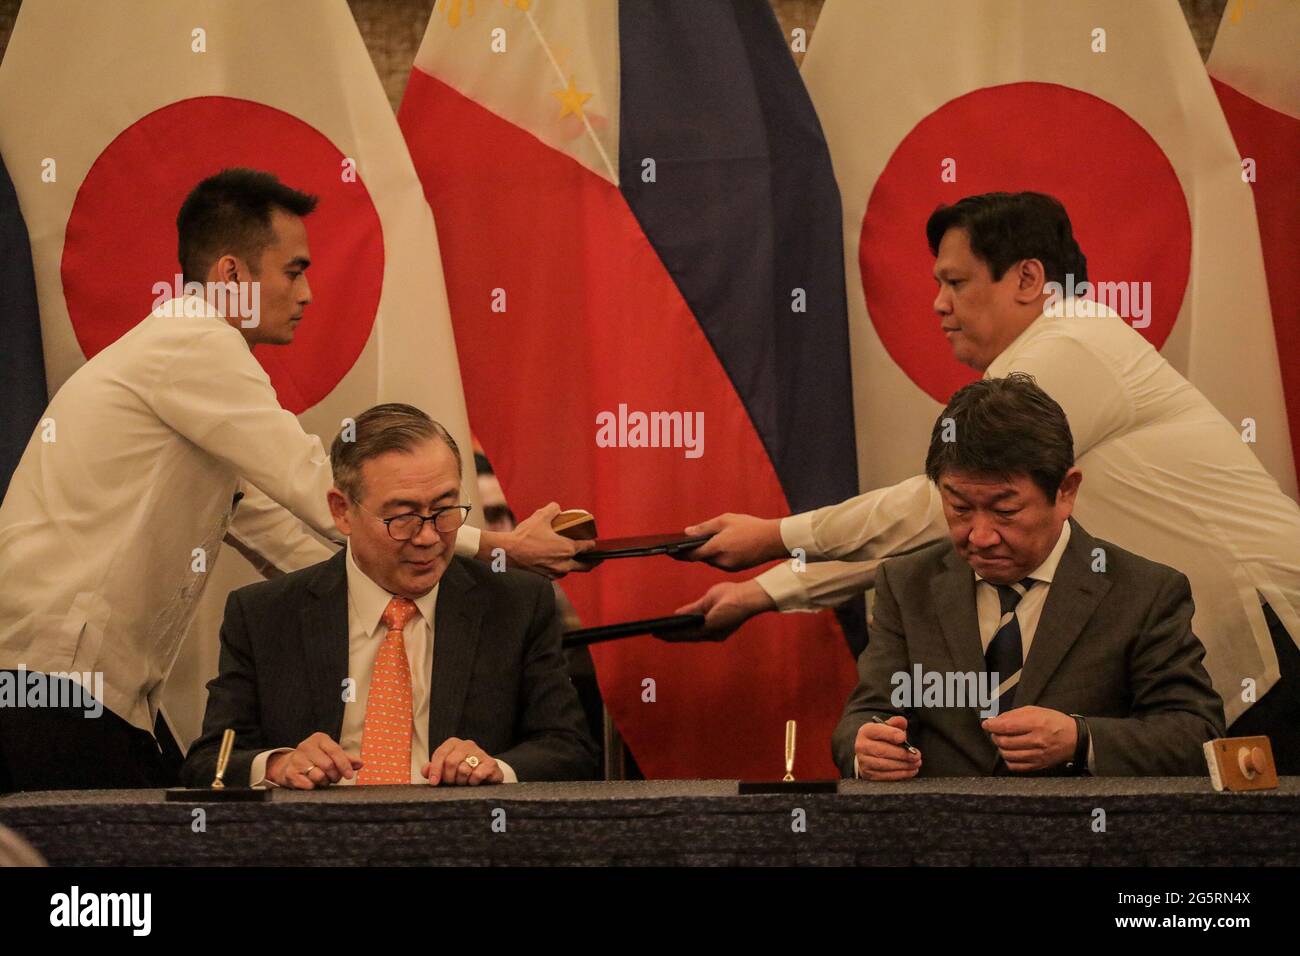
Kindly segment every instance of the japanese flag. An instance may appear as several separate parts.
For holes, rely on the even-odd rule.
[[[314,298],[291,346],[256,350],[283,404],[328,446],[344,420],[381,401],[408,401],[444,424],[465,449],[471,445],[433,222],[397,123],[345,0],[281,3],[229,0],[70,3],[30,0],[22,4],[0,72],[0,148],[15,185],[32,241],[49,386],[56,391],[75,369],[142,319],[177,280],[175,216],[186,194],[202,179],[226,167],[247,166],[272,172],[288,185],[320,196],[319,206],[306,220],[312,262],[309,276]],[[227,591],[257,578],[247,561],[225,546],[165,698],[181,739],[196,734],[204,703],[203,682],[215,672],[219,620]],[[302,563],[325,553],[300,547],[283,558]],[[221,402],[220,382],[214,382],[212,401]]]
[[[1234,424],[1254,420],[1257,456],[1286,492],[1295,495],[1296,479],[1254,206],[1231,134],[1176,0],[1094,0],[928,0],[907,4],[827,0],[802,69],[827,137],[842,198],[861,486],[866,490],[918,473],[934,419],[951,393],[977,375],[954,360],[932,311],[934,286],[923,226],[933,208],[977,192],[1034,190],[1056,195],[1069,211],[1093,281],[1117,283],[1130,297],[1121,312]]]
[[[1300,304],[1294,290],[1294,264],[1300,255],[1300,74],[1295,65],[1300,42],[1300,4],[1292,0],[1233,0],[1225,9],[1207,67],[1242,160],[1242,173],[1254,193],[1293,448],[1300,453]]]

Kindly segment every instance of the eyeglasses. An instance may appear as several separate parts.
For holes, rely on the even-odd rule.
[[[436,531],[446,533],[456,530],[464,525],[473,505],[454,505],[437,508],[428,516],[413,512],[385,518],[375,514],[356,502],[358,508],[380,521],[385,525],[391,538],[400,541],[411,540],[421,532],[425,522],[431,522]]]

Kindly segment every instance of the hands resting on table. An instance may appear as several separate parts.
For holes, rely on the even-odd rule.
[[[308,790],[326,787],[343,779],[353,779],[364,764],[360,758],[343,750],[339,744],[323,732],[316,732],[300,743],[294,750],[274,754],[268,759],[265,773],[268,780],[281,787]],[[472,741],[451,737],[436,748],[421,771],[430,785],[476,785],[502,783],[505,777],[498,762]],[[477,767],[466,761],[470,757],[476,758]]]
[[[981,726],[991,737],[1008,769],[1014,772],[1041,770],[1063,763],[1073,756],[1077,741],[1077,724],[1071,716],[1048,708],[1027,705],[982,721]],[[902,746],[908,724],[906,717],[892,716],[883,724],[868,722],[859,729],[855,743],[856,762],[861,779],[880,781],[902,780],[916,776],[922,764],[921,752],[911,753]]]

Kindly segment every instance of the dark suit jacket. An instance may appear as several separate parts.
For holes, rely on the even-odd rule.
[[[1054,576],[1016,691],[1015,707],[1034,705],[1085,716],[1091,733],[1097,775],[1194,775],[1206,772],[1201,743],[1224,734],[1224,710],[1203,666],[1204,648],[1190,627],[1193,604],[1187,579],[1180,573],[1091,536],[1072,520],[1071,536]],[[909,739],[922,752],[921,776],[987,775],[1006,771],[988,734],[980,728],[979,706],[905,709],[892,705],[893,675],[921,665],[923,671],[979,673],[985,668],[978,624],[974,572],[947,540],[884,562],[878,572],[869,644],[858,660],[859,680],[831,742],[836,763],[847,777],[854,776],[854,744],[859,728],[874,716],[906,715]],[[1093,572],[1094,548],[1104,551],[1105,572]]]
[[[432,749],[451,736],[472,740],[490,754],[509,763],[521,781],[589,779],[597,773],[597,753],[565,666],[552,586],[545,578],[524,572],[494,572],[482,563],[454,557],[442,577],[436,606],[428,738]],[[207,786],[212,780],[223,730],[234,728],[237,741],[224,780],[230,785],[247,787],[252,761],[259,751],[294,746],[318,730],[338,741],[344,714],[343,685],[349,661],[347,585],[344,551],[329,560],[294,573],[239,589],[229,595],[221,630],[220,674],[211,682],[202,733],[190,749],[181,774],[187,786]]]

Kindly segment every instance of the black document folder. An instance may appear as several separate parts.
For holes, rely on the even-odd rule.
[[[650,634],[670,634],[699,627],[704,623],[704,616],[699,614],[677,615],[574,630],[565,633],[563,643],[565,647],[583,646],[605,641]]]

